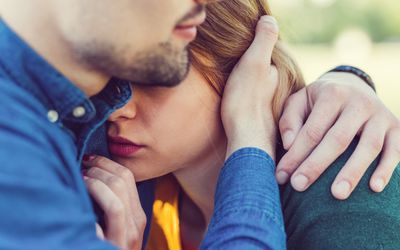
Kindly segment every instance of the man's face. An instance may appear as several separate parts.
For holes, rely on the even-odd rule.
[[[100,71],[110,76],[114,76],[132,81],[139,84],[167,86],[174,86],[184,79],[188,71],[189,63],[187,46],[196,36],[196,26],[200,25],[205,19],[205,13],[204,6],[193,0],[74,0],[72,1],[60,1],[58,5],[58,17],[61,22],[61,31],[77,57],[92,70]]]

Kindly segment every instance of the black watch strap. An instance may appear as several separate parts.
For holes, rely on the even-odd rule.
[[[369,75],[360,69],[352,66],[345,65],[341,65],[327,72],[342,72],[351,73],[357,76],[367,83],[372,89],[376,92],[375,84],[374,83]]]

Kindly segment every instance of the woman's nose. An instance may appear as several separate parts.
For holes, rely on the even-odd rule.
[[[126,105],[119,109],[113,112],[110,116],[108,120],[112,122],[114,122],[120,120],[127,120],[134,119],[136,115],[137,109],[135,102],[131,99]]]

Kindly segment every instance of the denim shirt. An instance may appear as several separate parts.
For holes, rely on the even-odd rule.
[[[116,79],[112,79],[98,95],[89,98],[42,58],[13,32],[4,22],[0,20],[0,101],[0,175],[0,249],[115,249],[112,245],[97,238],[94,227],[96,220],[93,212],[92,205],[80,172],[80,163],[84,152],[88,150],[88,140],[105,121],[110,113],[124,105],[132,95],[129,82]],[[245,148],[234,153],[227,162],[221,173],[216,194],[214,215],[202,246],[205,249],[284,249],[285,239],[277,185],[274,176],[274,163],[266,153],[257,149]],[[101,147],[105,147],[107,138],[101,138]]]
[[[242,148],[232,154],[225,163],[222,169],[218,180],[215,198],[214,211],[204,239],[200,249],[235,249],[240,250],[244,249],[248,250],[265,249],[286,249],[286,238],[284,230],[283,220],[278,187],[275,177],[275,166],[274,162],[266,152],[256,148]]]
[[[0,19],[0,193],[0,249],[115,249],[112,245],[97,238],[95,228],[95,218],[90,200],[80,170],[80,163],[88,138],[95,129],[104,122],[111,112],[126,103],[132,94],[129,82],[116,79],[111,80],[102,92],[90,99],[35,52],[10,29],[4,22]]]

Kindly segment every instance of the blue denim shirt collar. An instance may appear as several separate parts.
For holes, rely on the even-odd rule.
[[[100,93],[93,97],[89,98],[77,87],[41,57],[9,28],[4,21],[0,19],[0,71],[3,69],[13,82],[30,93],[38,99],[48,111],[55,111],[58,115],[57,123],[62,127],[71,131],[74,138],[77,142],[79,151],[84,151],[86,141],[94,129],[104,123],[108,115],[113,111],[121,107],[128,101],[131,96],[131,92],[130,82],[114,78],[110,80],[106,87]],[[79,117],[74,116],[73,111],[78,107],[83,107],[85,110],[84,115]]]

